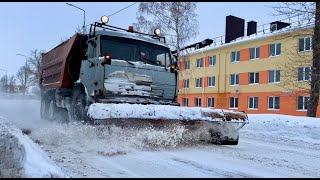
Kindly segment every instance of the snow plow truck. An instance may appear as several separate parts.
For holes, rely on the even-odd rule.
[[[91,24],[89,34],[77,33],[51,50],[42,55],[40,82],[41,94],[41,118],[52,120],[58,119],[75,120],[92,124],[112,124],[118,126],[138,127],[151,126],[157,128],[168,126],[181,125],[192,131],[199,128],[205,131],[211,142],[223,145],[238,145],[239,131],[248,121],[247,115],[243,112],[209,108],[193,107],[181,107],[177,101],[177,94],[178,70],[177,62],[165,40],[160,34],[160,30],[156,29],[153,35],[134,31],[131,25],[126,29],[108,25],[108,16],[102,16],[101,21]]]

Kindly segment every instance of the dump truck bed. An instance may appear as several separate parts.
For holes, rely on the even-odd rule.
[[[41,66],[40,86],[45,89],[56,88],[72,88],[73,84],[79,77],[80,68],[81,64],[81,60],[85,57],[85,51],[86,36],[81,34],[77,33],[67,40],[57,46],[48,52],[42,55],[42,60],[43,62]]]

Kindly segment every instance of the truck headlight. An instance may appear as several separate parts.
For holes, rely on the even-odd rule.
[[[158,28],[154,30],[154,34],[158,36],[160,36],[161,30],[160,32],[160,28],[159,30]]]
[[[109,20],[108,16],[105,16],[105,15],[101,17],[101,21],[103,24],[107,24]]]

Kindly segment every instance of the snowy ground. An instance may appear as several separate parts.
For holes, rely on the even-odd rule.
[[[101,127],[93,127],[75,123],[69,124],[61,124],[41,120],[39,116],[40,105],[38,100],[22,99],[0,99],[0,115],[9,119],[20,128],[31,128],[30,136],[34,141],[38,141],[41,146],[68,176],[75,177],[320,177],[320,129],[320,118],[297,117],[281,115],[249,115],[249,122],[240,132],[239,146],[220,146],[208,144],[192,143],[186,146],[181,138],[182,127],[177,127],[163,131],[146,130],[142,131],[122,131],[118,128],[113,128],[109,131]]]

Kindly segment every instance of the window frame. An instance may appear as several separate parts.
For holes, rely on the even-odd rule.
[[[305,36],[307,37],[298,38],[298,52],[304,52],[313,51],[313,45],[312,47],[313,43],[313,36]],[[306,50],[306,39],[307,39],[310,38],[310,49],[308,50]],[[303,39],[303,50],[300,51],[300,40]]]
[[[268,82],[269,84],[280,83],[281,81],[281,71],[276,69],[272,69],[274,70],[268,70]],[[270,72],[273,71],[273,82],[270,81]],[[277,77],[277,70],[279,73],[279,81],[276,81]]]
[[[260,80],[260,73],[258,72],[249,72],[248,75],[248,80],[249,80],[248,84],[251,85],[259,84]],[[250,74],[253,73],[254,73],[254,82],[252,83],[250,82],[251,78],[250,80]],[[258,74],[258,82],[256,82],[256,74]]]
[[[238,100],[240,98],[236,97],[229,97],[229,109],[238,109],[239,105],[239,101]],[[233,107],[231,107],[231,99],[233,99]],[[237,102],[236,104],[235,98],[236,100],[237,98]],[[237,106],[237,107],[234,106],[237,104]]]
[[[231,61],[229,62],[233,63],[237,63],[240,62],[240,51],[232,51],[231,54]],[[236,55],[234,56],[235,58],[233,61],[233,53]]]
[[[276,57],[280,56],[282,51],[281,48],[281,43],[279,42],[280,43],[275,43],[269,44],[269,57]],[[274,54],[276,55],[272,55],[271,48],[272,45],[274,45]],[[280,52],[281,53],[277,54],[277,47],[280,46]]]
[[[215,98],[213,97],[208,97],[207,100],[207,107],[215,107]],[[209,100],[211,100],[211,102],[212,106],[209,106]]]
[[[213,56],[209,56],[209,66],[215,66],[216,64],[216,55],[211,55]],[[214,64],[212,64],[213,58],[214,56]]]
[[[201,76],[200,78],[196,78],[195,79],[195,88],[202,88],[203,86],[203,80]],[[197,86],[197,80],[199,79],[200,81],[200,87]]]
[[[215,76],[210,76],[208,77],[208,87],[215,87]],[[209,83],[210,81],[209,79],[211,79],[211,82],[214,82],[213,84],[213,86],[210,85],[210,83]],[[213,81],[212,81],[213,80]]]
[[[269,110],[280,110],[280,96],[272,96],[268,96],[268,105],[267,103],[268,107],[268,111]],[[279,101],[278,105],[279,103],[279,108],[277,109],[275,107],[275,103],[276,105],[275,101],[276,97],[278,97]],[[271,108],[269,107],[270,103],[270,98],[274,99],[273,100],[273,104],[271,105],[274,107]]]
[[[190,69],[190,60],[185,60],[184,68],[185,70]]]
[[[307,105],[306,102],[307,104],[306,99],[307,97],[309,101],[310,97],[311,96],[305,96],[301,95],[303,96],[297,96],[297,97],[296,111],[307,111]],[[299,109],[299,97],[303,97],[303,105],[302,103],[303,107],[302,109]]]
[[[255,47],[251,48],[249,48],[249,52],[250,58],[249,56],[250,60],[256,60],[260,58],[260,52],[260,47]],[[252,59],[251,55],[251,51],[253,48],[254,51],[254,56]],[[257,56],[257,52],[259,52],[258,54],[259,54],[258,58]]]
[[[239,73],[232,73],[234,74],[230,74],[230,80],[229,78],[230,81],[230,86],[238,86],[239,84]],[[234,75],[235,79],[234,77],[235,84],[231,84],[232,83],[231,78],[232,80],[232,75]]]
[[[310,66],[306,66],[308,67],[298,67],[298,74],[297,79],[298,77],[297,81],[300,82],[310,81],[311,79],[312,67]],[[303,68],[302,77],[303,77],[302,80],[299,80],[299,69],[302,68]],[[308,79],[306,79],[307,75],[306,77],[306,71],[304,71],[308,68],[309,68],[309,72],[310,72]]]
[[[259,100],[258,96],[251,96],[249,97],[248,98],[248,109],[253,110],[258,110],[259,106],[258,108],[259,104],[258,106]],[[253,108],[250,108],[250,99],[253,98],[253,104]],[[254,107],[255,105],[255,97],[257,100],[257,107]]]
[[[190,80],[188,79],[184,79],[184,87],[182,88],[187,89],[191,88],[190,87]],[[185,85],[187,84],[188,86]],[[186,83],[187,81],[188,83]]]
[[[187,98],[182,98],[182,106],[184,107],[188,107],[189,105],[189,98],[185,97]],[[185,104],[185,99],[187,103],[187,105],[185,105]]]
[[[203,107],[202,106],[202,101],[201,97],[195,97],[195,102],[194,100],[195,104],[195,107]],[[200,102],[200,106],[199,106],[199,102]]]
[[[198,58],[200,59],[196,59],[196,67],[199,68],[203,68],[204,66],[203,62],[203,58]],[[201,63],[200,62],[201,66],[198,66],[198,61],[202,62]]]

